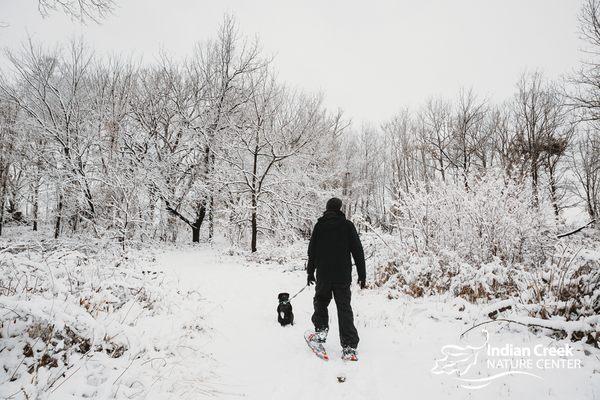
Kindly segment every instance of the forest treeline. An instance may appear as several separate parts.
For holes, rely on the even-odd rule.
[[[226,16],[214,38],[198,43],[189,59],[175,60],[166,55],[149,65],[118,58],[99,57],[81,40],[51,50],[29,40],[19,51],[5,50],[6,67],[0,78],[0,232],[4,224],[29,224],[34,231],[43,226],[55,235],[82,233],[113,238],[123,243],[148,240],[176,241],[179,236],[195,242],[219,234],[256,252],[262,237],[290,241],[307,236],[326,199],[335,195],[344,198],[346,214],[366,226],[392,233],[415,229],[404,224],[410,217],[416,187],[429,196],[448,194],[438,188],[451,186],[459,198],[490,189],[489,175],[506,188],[527,188],[532,208],[545,209],[558,221],[563,208],[582,205],[592,220],[600,213],[600,136],[597,122],[600,117],[600,8],[598,0],[587,0],[581,11],[581,34],[587,46],[586,62],[564,80],[550,81],[540,72],[525,73],[515,84],[515,95],[500,104],[481,97],[472,89],[462,89],[453,100],[434,96],[416,109],[403,109],[384,123],[357,127],[339,110],[328,110],[321,94],[307,93],[285,85],[276,76],[273,60],[262,51],[259,42],[240,34],[234,18]]]

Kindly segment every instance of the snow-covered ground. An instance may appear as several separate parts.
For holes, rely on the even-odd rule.
[[[473,330],[461,340],[459,335],[483,317],[486,307],[476,307],[461,301],[436,298],[415,299],[410,297],[390,300],[382,291],[354,289],[353,296],[356,323],[361,339],[358,363],[347,364],[340,360],[335,307],[330,307],[331,333],[326,346],[332,359],[327,363],[312,355],[303,341],[303,332],[311,327],[312,287],[301,293],[293,301],[296,324],[290,327],[280,327],[276,320],[277,293],[284,291],[294,293],[305,284],[305,274],[300,271],[291,271],[276,265],[261,265],[247,262],[240,256],[224,256],[210,248],[164,251],[157,260],[163,269],[176,275],[183,291],[198,291],[207,303],[203,305],[205,323],[212,328],[202,349],[217,362],[215,373],[217,377],[209,386],[220,397],[311,399],[474,398],[491,399],[600,398],[600,352],[586,344],[555,340],[540,334],[535,334],[522,327],[496,323],[482,327],[489,331],[489,345],[497,347],[559,348],[567,344],[573,347],[573,359],[581,363],[581,368],[538,370],[535,362],[530,372],[538,376],[515,374],[497,378],[481,389],[465,389],[455,374],[436,374],[431,372],[437,361],[443,358],[442,347],[446,345],[477,346],[484,342],[481,329]],[[461,377],[480,379],[497,374],[502,370],[489,368],[484,348],[469,372]],[[346,377],[345,383],[338,382],[338,377]]]
[[[79,243],[74,250],[66,243],[17,238],[2,243],[0,258],[2,277],[0,348],[0,397],[16,399],[114,398],[175,399],[197,399],[202,397],[260,399],[391,399],[396,398],[501,399],[589,399],[600,398],[600,352],[589,344],[551,338],[548,331],[535,333],[522,326],[497,322],[477,327],[461,338],[461,334],[478,322],[489,320],[487,313],[500,306],[474,305],[450,296],[412,298],[384,288],[361,290],[353,285],[355,320],[361,339],[358,363],[342,363],[334,303],[330,307],[331,332],[326,346],[332,358],[326,363],[310,353],[303,339],[303,332],[311,327],[313,287],[303,290],[293,301],[296,325],[281,328],[276,320],[277,293],[282,292],[297,293],[307,282],[300,258],[283,258],[268,262],[207,245],[158,248],[109,256],[106,251],[87,252]],[[523,348],[551,351],[569,346],[568,354],[531,357],[532,366],[497,364],[504,359],[521,360],[525,357],[488,355],[486,345],[500,352]],[[538,368],[538,360],[570,362],[577,367],[570,369],[562,365],[545,370]]]

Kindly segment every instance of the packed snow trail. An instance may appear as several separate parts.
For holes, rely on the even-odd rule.
[[[166,251],[159,258],[160,267],[177,275],[182,291],[198,291],[205,302],[202,307],[210,339],[199,349],[217,361],[216,374],[218,382],[206,383],[221,398],[274,399],[338,399],[489,398],[566,398],[574,395],[586,398],[598,388],[586,374],[572,375],[558,371],[562,384],[546,379],[540,382],[529,377],[514,376],[477,391],[466,391],[451,377],[435,375],[429,373],[443,345],[458,343],[458,335],[469,325],[453,315],[445,319],[447,303],[423,300],[388,300],[383,292],[370,290],[360,290],[354,284],[352,302],[360,338],[358,363],[344,363],[341,358],[334,300],[330,305],[330,333],[326,346],[330,359],[327,363],[311,354],[303,338],[304,331],[311,328],[312,299],[314,288],[308,288],[292,301],[295,320],[294,326],[281,327],[276,320],[277,294],[283,292],[296,293],[306,282],[305,272],[285,271],[281,267],[250,263],[239,257],[225,256],[208,248]],[[566,387],[564,380],[574,378],[575,389]],[[511,340],[531,340],[521,334],[511,336]],[[337,377],[346,377],[345,382],[340,383]]]

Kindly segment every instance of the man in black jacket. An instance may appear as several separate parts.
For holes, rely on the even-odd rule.
[[[353,313],[350,302],[351,298],[352,265],[351,254],[356,265],[359,285],[364,289],[366,279],[365,264],[363,248],[354,224],[345,218],[345,214],[341,211],[342,201],[337,198],[331,198],[326,205],[326,211],[318,220],[313,230],[308,249],[307,280],[308,285],[316,283],[312,321],[315,327],[317,341],[325,342],[328,330],[328,307],[333,295],[337,308],[340,339],[343,350],[343,357],[347,359],[356,360],[356,349],[359,341],[359,337],[353,321]]]

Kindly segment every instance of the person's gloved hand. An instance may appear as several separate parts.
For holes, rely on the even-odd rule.
[[[309,286],[315,283],[316,281],[314,274],[314,273],[312,274],[308,274],[307,279],[307,286]]]
[[[364,289],[366,286],[366,281],[364,279],[360,279],[359,278],[358,283],[361,289]]]

